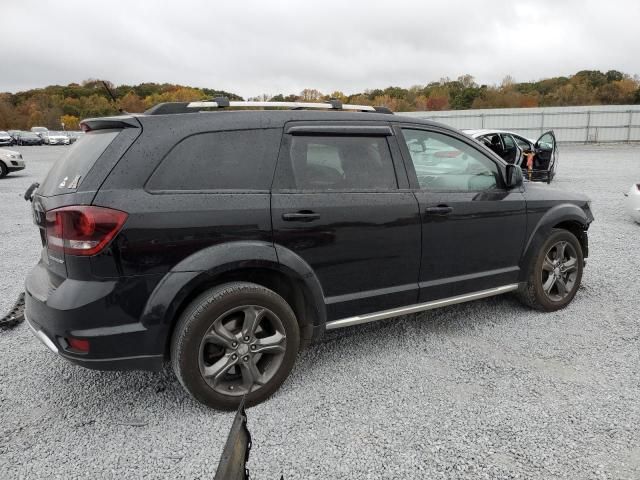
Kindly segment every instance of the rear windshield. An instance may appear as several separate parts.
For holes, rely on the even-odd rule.
[[[91,168],[113,140],[119,134],[120,130],[99,130],[88,133],[76,141],[63,156],[56,161],[38,190],[39,195],[52,196],[76,191]]]

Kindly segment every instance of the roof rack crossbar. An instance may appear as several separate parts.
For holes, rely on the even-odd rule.
[[[366,105],[357,105],[343,104],[335,99],[328,102],[286,102],[264,101],[230,101],[225,98],[217,98],[210,101],[198,101],[188,103],[187,108],[214,108],[237,107],[242,107],[257,108],[264,107],[279,108],[302,109],[332,109],[358,111],[368,111],[375,112],[376,108]]]

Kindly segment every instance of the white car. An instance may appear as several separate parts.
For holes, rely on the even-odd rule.
[[[33,128],[32,126],[30,130],[33,134],[34,133],[42,138],[44,136],[42,135],[48,134],[49,130],[45,127],[35,126]]]
[[[25,164],[22,158],[22,154],[16,151],[5,149],[0,149],[0,178],[5,177],[8,173],[17,171],[25,169]]]
[[[536,140],[529,139],[515,133],[502,130],[480,129],[478,130],[461,130],[466,134],[477,140],[493,151],[506,161],[521,167],[526,178],[533,181],[543,181],[549,183],[554,179],[558,158],[558,151],[556,139],[553,131],[547,131]],[[532,162],[530,170],[525,159],[525,154],[533,154],[531,158]]]
[[[13,139],[9,133],[5,131],[0,131],[0,145],[4,145],[11,146],[13,143]]]
[[[626,207],[630,215],[636,223],[640,223],[640,183],[636,183],[630,188],[629,192],[625,194],[626,198]]]
[[[50,131],[42,136],[44,143],[48,145],[69,145],[70,141],[68,136],[61,132],[52,132]]]

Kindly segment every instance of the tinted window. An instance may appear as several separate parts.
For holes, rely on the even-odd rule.
[[[380,190],[397,189],[396,177],[386,137],[312,136],[291,136],[290,163],[293,188],[305,190]]]
[[[147,186],[149,190],[197,191],[210,190],[268,190],[272,181],[278,147],[281,136],[281,130],[273,129],[202,133],[185,138],[170,151],[148,181]]]
[[[433,132],[409,129],[402,129],[417,176],[420,188],[427,190],[456,191],[479,191],[495,188],[499,183],[499,170],[497,165],[490,159],[469,145],[453,137]]]
[[[38,193],[44,196],[48,196],[71,192],[75,191],[96,161],[120,132],[120,130],[98,130],[85,135],[71,146],[66,154],[55,162],[42,185],[38,188]],[[22,135],[27,138],[33,135]]]

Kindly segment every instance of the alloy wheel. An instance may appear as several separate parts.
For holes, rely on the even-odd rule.
[[[546,296],[552,301],[556,302],[561,301],[571,294],[576,287],[576,283],[578,271],[578,256],[573,245],[566,241],[559,241],[551,246],[546,253],[543,260],[541,273],[542,279],[542,288]]]
[[[283,361],[286,349],[286,335],[283,323],[278,316],[268,309],[257,305],[246,305],[229,310],[217,318],[210,326],[201,342],[198,360],[201,374],[209,386],[219,393],[231,396],[241,396],[256,390],[273,378]]]

